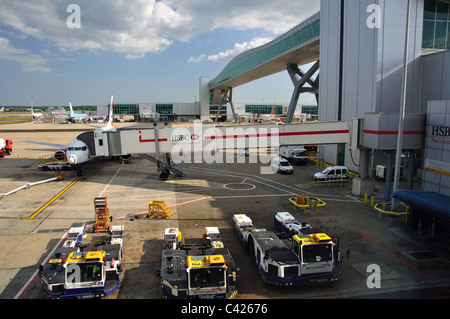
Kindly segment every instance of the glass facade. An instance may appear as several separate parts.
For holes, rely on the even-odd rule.
[[[165,114],[173,114],[173,105],[171,104],[156,104],[156,112],[164,115]]]
[[[320,15],[317,14],[299,25],[282,36],[265,45],[248,51],[243,53],[232,60],[217,77],[210,82],[210,87],[211,89],[230,79],[234,78],[251,70],[267,62],[296,48],[300,47],[307,42],[319,36],[320,32]]]
[[[310,114],[314,115],[318,115],[318,106],[302,106],[302,113]]]
[[[245,105],[245,111],[246,113],[259,114],[271,114],[273,106],[267,105]],[[283,114],[282,113],[282,105],[275,105],[274,112],[274,114],[279,115]]]
[[[219,108],[219,106],[210,106],[210,115],[217,115],[218,110]],[[222,105],[220,112],[220,115],[225,116],[227,115],[227,107],[226,105]]]
[[[135,114],[139,114],[139,105],[137,104],[114,104],[113,106],[113,110],[114,114],[120,114],[125,115],[130,114],[128,115]]]
[[[450,49],[450,7],[449,2],[438,0],[425,0],[424,5],[424,14],[423,35],[422,48],[427,49]]]

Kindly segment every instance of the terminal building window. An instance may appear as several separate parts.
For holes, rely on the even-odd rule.
[[[271,114],[273,106],[269,105],[245,105],[245,111],[246,113],[263,114]],[[274,112],[274,114],[281,115],[282,113],[282,105],[275,105]]]
[[[425,0],[424,7],[424,13],[423,36],[422,48],[427,49],[441,49],[446,50],[450,49],[450,16],[449,12],[450,6],[448,1],[438,0]]]
[[[171,104],[156,104],[156,112],[162,114],[173,114],[173,105]]]
[[[302,106],[302,113],[317,115],[318,115],[318,106]]]
[[[217,114],[219,107],[220,106],[210,106],[210,115],[217,115]],[[220,113],[219,115],[224,116],[228,115],[227,114],[227,108],[224,104],[221,108]]]
[[[114,104],[113,106],[113,110],[114,114],[120,114],[124,115],[129,114],[139,114],[139,105],[137,104]]]

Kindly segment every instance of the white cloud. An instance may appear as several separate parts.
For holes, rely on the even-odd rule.
[[[202,62],[205,58],[209,61],[226,63],[230,62],[233,58],[242,53],[251,49],[259,47],[271,41],[273,38],[255,38],[249,42],[239,43],[235,43],[232,49],[230,49],[211,55],[207,56],[203,54],[197,57],[190,57],[187,62],[190,63],[195,63]]]
[[[271,38],[255,38],[249,42],[245,42],[241,44],[240,43],[236,43],[233,48],[213,55],[208,56],[208,61],[219,62],[228,62],[232,60],[236,56],[244,52],[249,50],[263,45],[271,41]]]
[[[49,0],[24,0],[18,1],[0,0],[0,29],[3,25],[24,37],[31,36],[40,40],[49,41],[62,51],[66,52],[86,49],[95,51],[110,50],[121,54],[130,59],[142,58],[147,54],[162,52],[175,41],[188,41],[196,34],[210,32],[219,28],[228,29],[261,29],[278,34],[286,31],[319,9],[319,3],[306,0],[245,0],[216,0],[212,1],[202,0],[136,0],[132,1],[88,0],[77,0],[76,4],[80,6],[81,28],[67,28],[66,21],[71,13],[66,11],[70,2]],[[238,44],[229,52],[224,52],[208,59],[224,59],[240,49]],[[194,62],[205,57],[199,57],[189,61]]]
[[[21,66],[22,70],[26,72],[35,72],[37,71],[47,73],[52,70],[46,66],[47,60],[40,56],[35,54],[30,53],[28,50],[15,48],[11,45],[9,40],[0,36],[0,59],[3,59],[18,62]]]
[[[207,55],[203,54],[197,57],[190,57],[187,62],[190,63],[197,63],[203,61],[206,56]]]

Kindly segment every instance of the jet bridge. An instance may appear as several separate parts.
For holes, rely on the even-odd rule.
[[[119,130],[113,133],[100,132],[94,134],[94,147],[91,151],[91,156],[118,156],[140,154],[144,154],[205,152],[213,150],[234,149],[249,147],[261,148],[266,147],[277,147],[281,145],[316,144],[351,144],[354,121],[341,121],[337,122],[318,122],[312,123],[278,124],[239,125],[222,126],[208,125],[197,123],[190,127],[168,128],[148,128]]]
[[[385,149],[393,146],[387,144],[396,138],[398,132],[397,123],[391,114],[377,114],[367,113],[364,119],[355,119],[348,121],[336,121],[286,124],[282,123],[230,125],[216,125],[196,123],[189,127],[163,128],[143,126],[123,128],[113,132],[107,131],[95,131],[81,134],[77,139],[83,142],[91,158],[113,156],[125,159],[132,155],[157,154],[149,159],[158,163],[158,168],[171,170],[171,162],[212,163],[224,154],[218,154],[220,150],[250,148],[277,148],[281,145],[336,144],[347,144],[352,151],[360,150],[360,166],[359,172],[362,180],[366,180],[368,175],[369,150]],[[403,135],[403,150],[413,150],[422,148],[425,135],[423,116],[413,114],[405,117],[405,129]],[[182,177],[182,173],[173,171],[178,175]]]

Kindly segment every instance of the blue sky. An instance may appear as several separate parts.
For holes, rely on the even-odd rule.
[[[194,102],[199,96],[199,77],[204,76],[214,78],[234,56],[246,50],[263,44],[282,34],[319,10],[319,0],[245,0],[135,0],[129,1],[91,0],[0,0],[0,106],[15,105],[29,105],[31,96],[35,105],[68,105],[69,101],[74,105],[90,105],[107,104],[112,94],[116,103],[151,103]],[[293,90],[292,83],[286,71],[236,88],[233,94],[235,103],[268,104],[288,104]],[[303,104],[316,103],[312,95],[304,95],[299,101]],[[69,18],[69,24],[79,22],[80,28],[69,28],[67,22]],[[76,4],[80,10],[68,10],[69,4]]]

